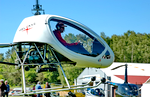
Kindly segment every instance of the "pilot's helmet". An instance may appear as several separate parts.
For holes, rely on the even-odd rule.
[[[60,29],[62,27],[67,27],[67,26],[63,24],[65,23],[59,22],[58,22],[56,26],[57,29]]]

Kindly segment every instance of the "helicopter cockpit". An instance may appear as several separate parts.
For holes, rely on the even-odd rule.
[[[35,16],[29,17],[24,19],[18,28],[15,35],[13,42],[14,44],[18,44],[27,46],[28,45],[29,50],[25,52],[31,53],[29,56],[37,56],[38,53],[39,58],[38,57],[34,58],[30,57],[29,58],[27,53],[27,58],[28,58],[32,61],[27,63],[37,63],[38,59],[41,58],[43,60],[49,59],[47,55],[47,53],[51,52],[52,50],[52,56],[59,60],[56,61],[59,62],[68,63],[72,62],[77,64],[76,65],[84,66],[86,63],[86,66],[95,67],[101,67],[105,68],[106,66],[110,66],[114,60],[114,54],[110,47],[108,45],[102,38],[89,28],[85,26],[82,24],[70,19],[64,17],[53,15],[38,15],[40,16]],[[65,32],[61,33],[62,38],[68,43],[74,43],[80,41],[79,45],[73,46],[66,46],[64,45],[58,40],[53,31],[56,29],[56,24],[59,22],[65,23],[63,24],[67,26],[64,31]],[[31,52],[30,48],[31,48],[34,53],[32,53]],[[42,62],[44,61],[40,61],[40,63]],[[19,53],[21,50],[20,48]]]
[[[58,22],[63,22],[65,26],[66,25],[68,26],[66,27],[65,27],[65,31],[61,34],[64,40],[68,43],[72,43],[80,41],[81,42],[77,45],[73,46],[66,46],[66,48],[72,51],[80,54],[89,56],[94,57],[95,57],[101,54],[105,49],[106,48],[104,44],[102,43],[104,42],[100,42],[93,36],[95,35],[91,35],[94,33],[91,33],[90,29],[86,29],[83,25],[83,27],[80,27],[80,25],[76,23],[72,23],[72,21],[70,21],[53,18],[54,19],[49,19],[49,26],[52,33],[56,28],[57,27],[55,27]],[[104,54],[102,58],[106,59],[110,59],[110,54],[108,50],[107,50],[105,54]]]
[[[120,94],[122,95],[126,95],[137,96],[138,94],[138,89],[137,85],[131,84],[125,85],[127,84],[125,84],[121,85],[120,87],[118,87],[116,91]]]

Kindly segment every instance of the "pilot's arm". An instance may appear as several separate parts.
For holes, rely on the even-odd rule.
[[[72,43],[68,43],[62,38],[61,33],[57,30],[55,30],[54,33],[57,39],[65,46],[69,46],[78,45],[79,43],[80,42]]]

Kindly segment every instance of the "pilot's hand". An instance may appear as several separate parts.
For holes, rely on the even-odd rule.
[[[79,43],[84,43],[79,40],[78,41],[78,42]]]
[[[79,39],[78,41],[78,44],[83,45],[83,41],[82,43]]]

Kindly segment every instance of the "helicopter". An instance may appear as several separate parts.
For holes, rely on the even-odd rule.
[[[138,96],[139,94],[139,89],[137,85],[135,84],[129,84],[128,81],[127,68],[128,64],[124,64],[126,65],[121,65],[116,67],[110,70],[114,70],[123,66],[125,66],[125,70],[124,83],[120,84],[122,83],[117,83],[109,81],[106,82],[106,84],[113,85],[116,89],[116,94],[117,94],[124,97],[129,97]]]
[[[32,11],[36,11],[34,15],[35,16],[28,17],[23,20],[19,26],[14,37],[13,42],[14,43],[0,43],[0,48],[11,47],[15,51],[17,58],[14,63],[4,62],[0,62],[0,63],[9,65],[13,65],[18,69],[22,69],[23,80],[24,94],[26,94],[25,76],[24,69],[24,67],[26,71],[30,70],[30,68],[34,68],[37,67],[37,72],[50,71],[56,71],[58,66],[61,68],[63,74],[69,89],[71,89],[71,87],[68,81],[64,71],[62,67],[63,64],[70,64],[75,66],[84,67],[89,67],[106,68],[110,66],[113,63],[114,59],[114,53],[105,41],[91,29],[80,23],[71,19],[60,16],[54,15],[45,14],[44,10],[43,10],[41,5],[38,4],[38,0],[36,0],[36,5],[32,6],[34,7]],[[79,45],[77,47],[69,48],[63,45],[56,37],[53,32],[55,28],[55,25],[59,22],[61,22],[67,25],[67,29],[68,29],[74,33],[78,33],[78,35],[85,36],[88,40],[89,41],[85,41],[79,40],[81,41]],[[43,65],[47,66],[46,68],[42,68]],[[43,11],[43,14],[40,13],[40,11]]]

